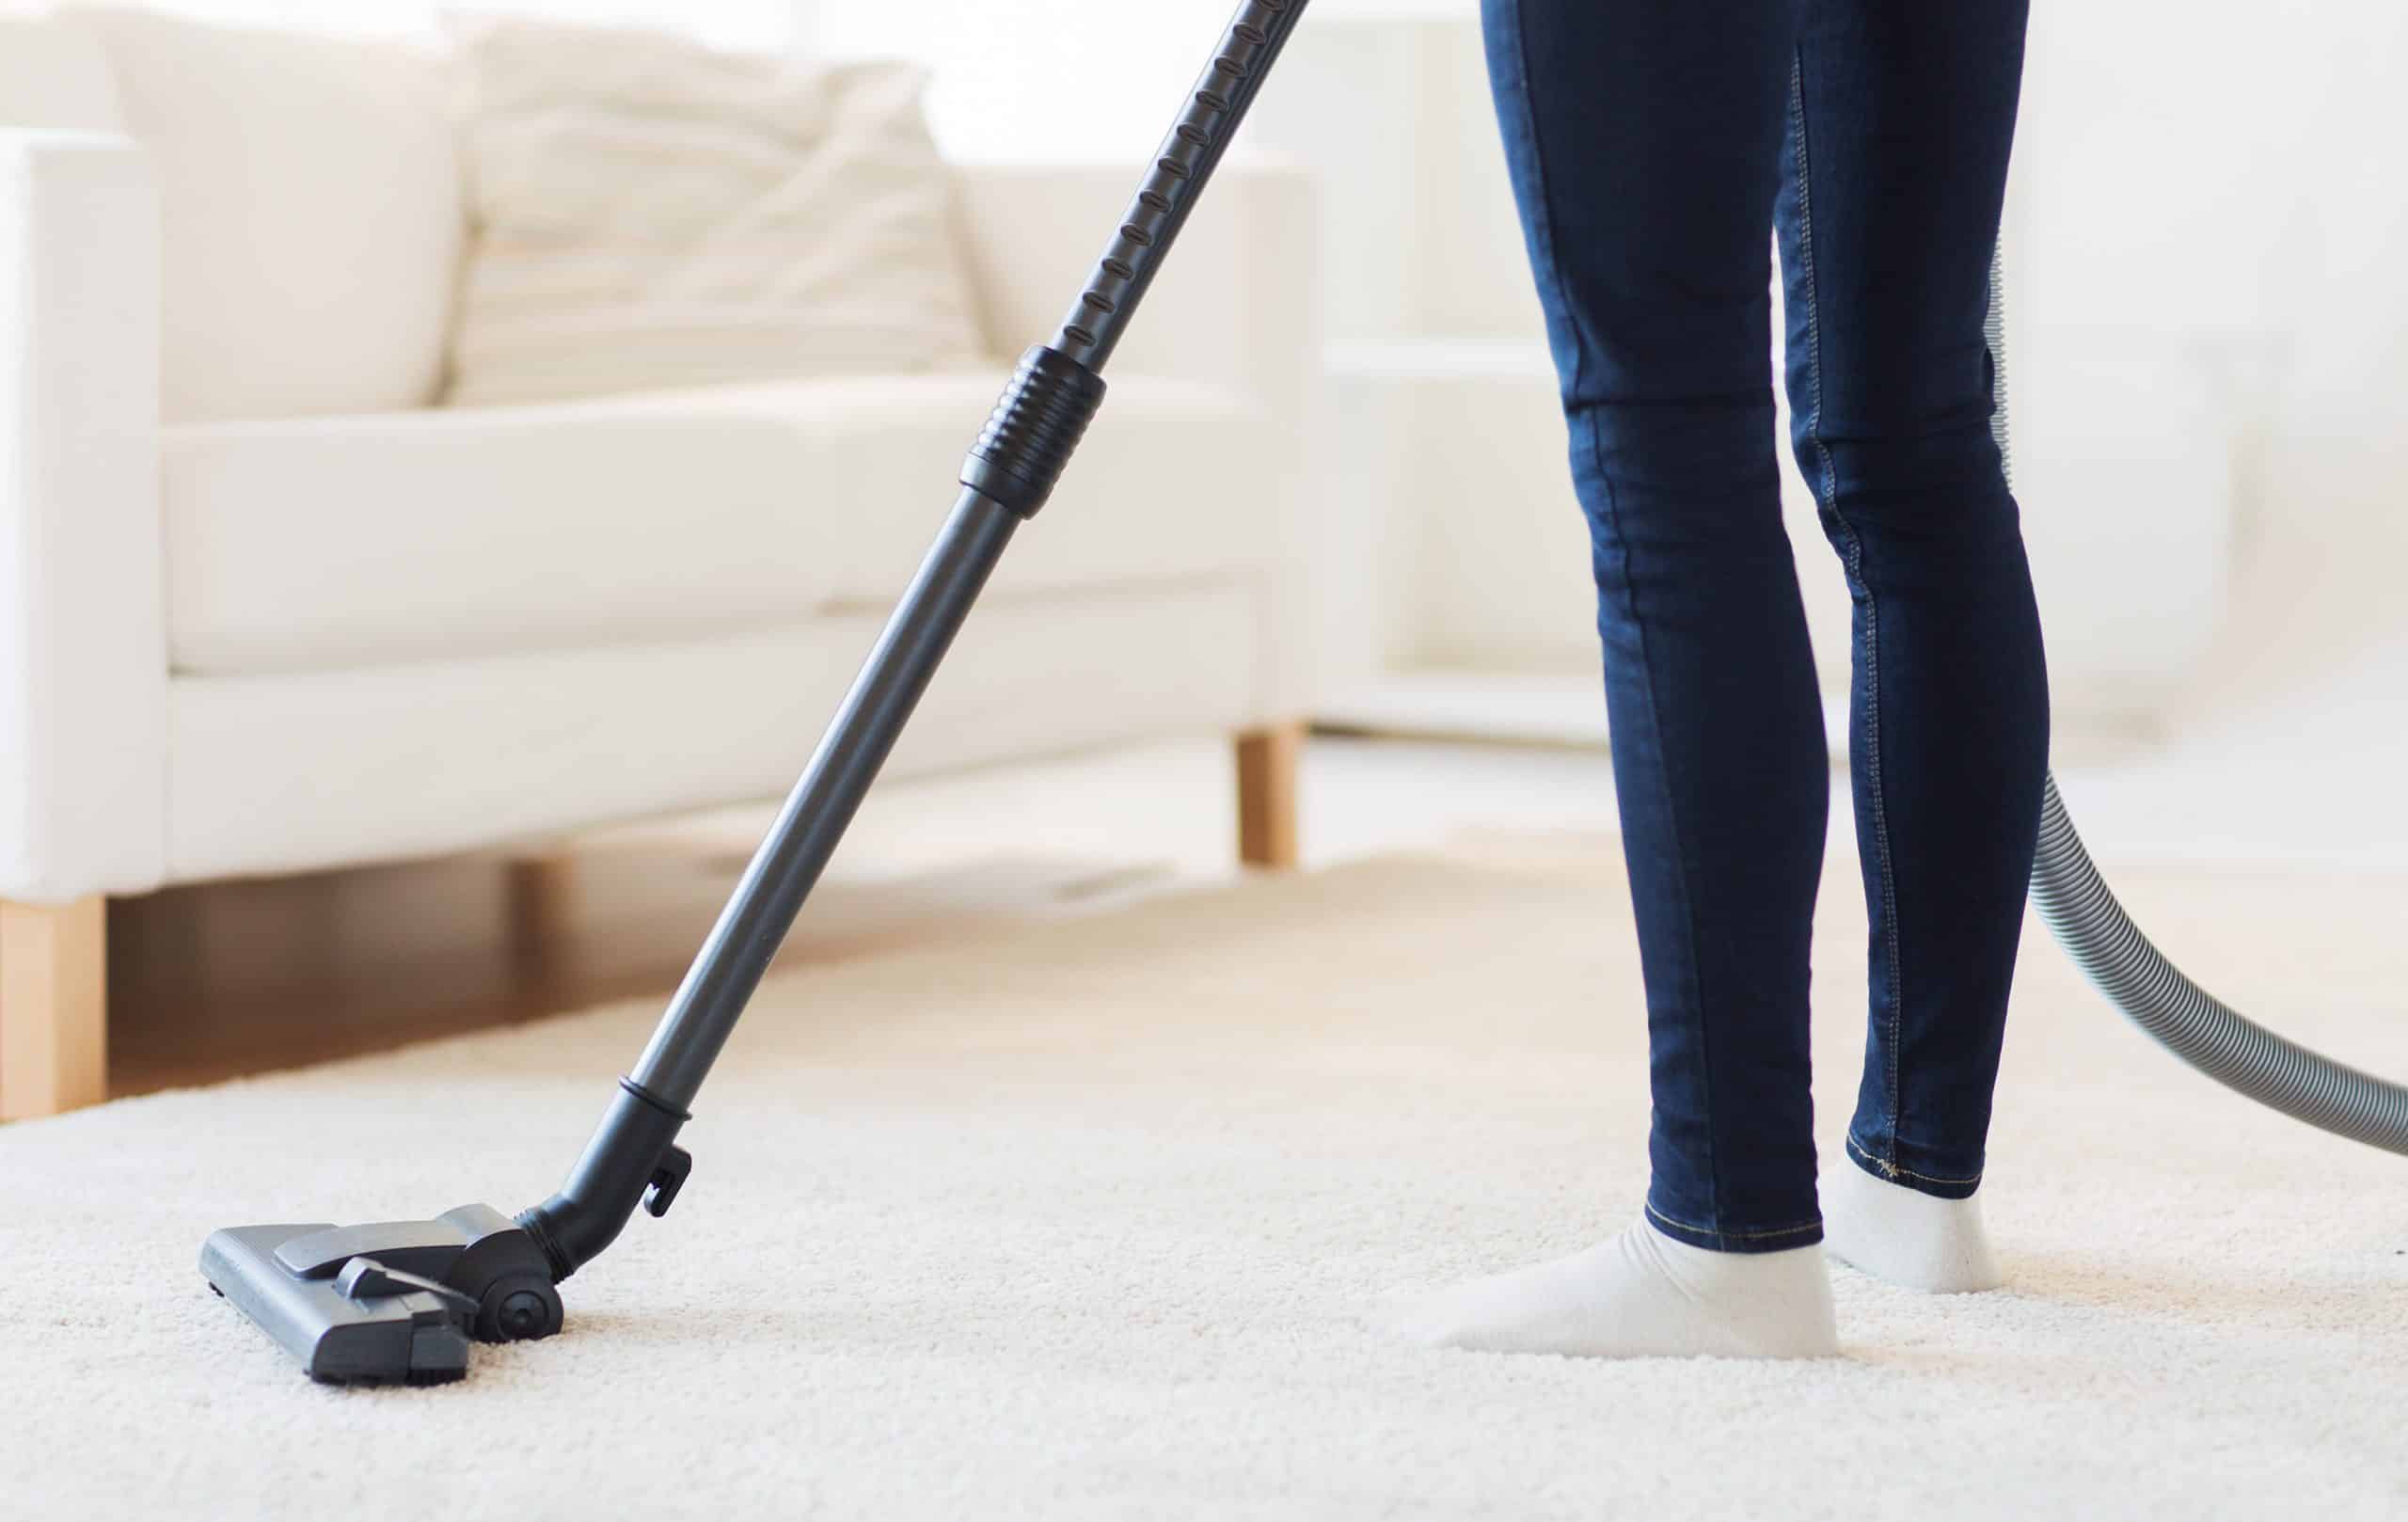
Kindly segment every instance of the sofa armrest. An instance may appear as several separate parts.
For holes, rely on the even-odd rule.
[[[1312,181],[1307,171],[1288,162],[1231,156],[1212,181],[1112,362],[1128,370],[1238,384],[1276,413],[1300,407],[1318,361],[1313,309],[1316,224]],[[958,164],[955,176],[990,346],[1006,357],[1051,338],[1117,226],[1143,174],[1141,164],[1079,165],[997,162]]]
[[[150,889],[163,880],[166,668],[157,455],[159,362],[159,208],[145,157],[129,139],[99,133],[0,129],[0,897],[40,902]]]

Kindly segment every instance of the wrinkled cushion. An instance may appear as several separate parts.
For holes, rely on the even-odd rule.
[[[100,8],[65,13],[102,38],[130,130],[151,156],[163,201],[163,417],[171,421],[331,414],[425,404],[436,388],[462,231],[457,156],[438,60],[401,44],[206,26],[140,10]]]
[[[976,360],[981,348],[952,206],[951,179],[928,135],[920,105],[924,73],[908,64],[866,62],[812,71],[642,31],[486,19],[459,29],[457,58],[474,227],[448,400],[464,404],[568,399],[644,389],[854,373],[893,373]]]
[[[963,448],[1003,381],[999,372],[714,388],[557,404],[167,428],[161,438],[170,658],[178,672],[217,674],[337,669],[380,663],[690,639],[793,624],[844,609],[886,609],[899,594],[952,501]],[[1222,387],[1123,375],[1057,497],[1006,561],[993,595],[1199,577],[1257,563],[1271,554],[1270,494],[1227,494],[1199,462],[1252,449],[1270,424]]]

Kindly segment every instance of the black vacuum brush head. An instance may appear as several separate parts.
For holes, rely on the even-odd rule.
[[[562,1310],[547,1257],[525,1230],[489,1206],[470,1204],[430,1220],[339,1228],[325,1224],[263,1225],[218,1229],[205,1243],[198,1266],[210,1284],[298,1359],[313,1379],[328,1384],[440,1383],[464,1377],[470,1339],[498,1341],[547,1337],[561,1329]]]

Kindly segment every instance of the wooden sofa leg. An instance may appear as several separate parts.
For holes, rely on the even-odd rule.
[[[514,953],[523,959],[540,958],[568,943],[577,923],[577,864],[573,856],[563,850],[549,855],[511,859],[507,865],[506,891],[509,943]]]
[[[95,895],[60,907],[0,901],[0,1120],[32,1118],[98,1103],[106,1097],[105,898]]]
[[[1267,868],[1292,868],[1298,863],[1297,778],[1305,728],[1302,721],[1240,733],[1236,741],[1239,818],[1239,854],[1244,864]]]

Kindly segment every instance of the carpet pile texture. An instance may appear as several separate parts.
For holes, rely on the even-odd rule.
[[[1391,1346],[1354,1319],[1380,1293],[1563,1254],[1633,1219],[1644,1184],[1645,1064],[1635,947],[1614,844],[1481,842],[1442,857],[1391,859],[781,975],[767,984],[685,1132],[696,1171],[665,1222],[639,1216],[616,1248],[564,1286],[570,1330],[548,1343],[481,1349],[467,1383],[422,1391],[316,1388],[198,1278],[194,1256],[209,1229],[257,1220],[414,1218],[474,1199],[515,1211],[554,1186],[657,1013],[634,1005],[208,1090],[164,1094],[0,1132],[0,1512],[30,1517],[2402,1517],[2408,1499],[2408,1162],[2329,1138],[2232,1098],[2165,1057],[2096,1001],[2036,928],[2028,937],[1985,1198],[2011,1288],[1979,1297],[1925,1298],[1837,1270],[1842,1357],[1794,1364],[1523,1359]],[[2227,1000],[2371,1070],[2408,1075],[2408,885],[2395,876],[2119,874],[2137,918]],[[1818,1117],[1834,1145],[1858,1077],[1864,919],[1848,860],[1828,879],[1816,951]]]

